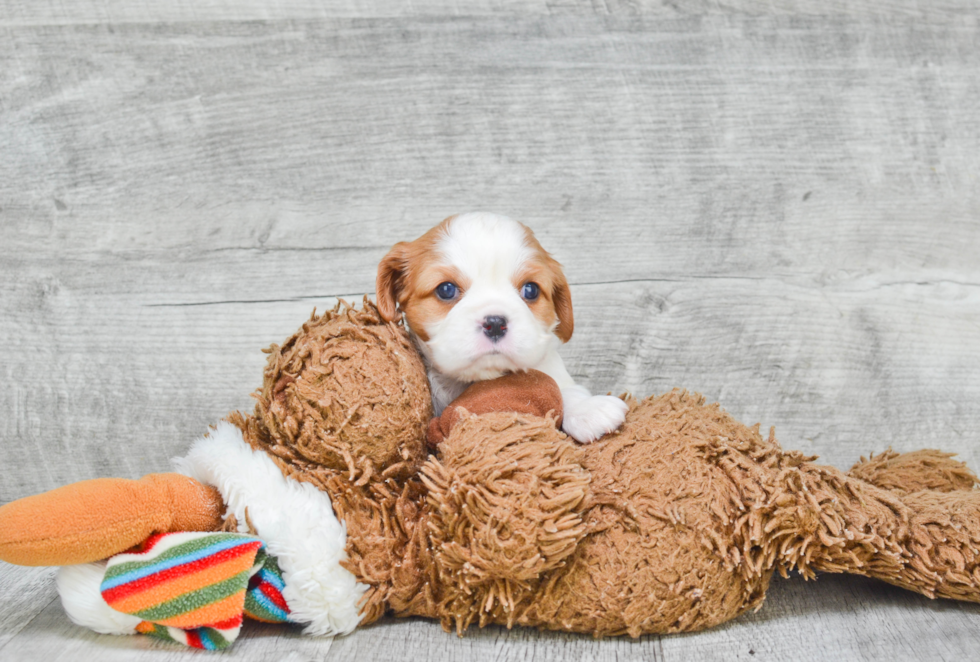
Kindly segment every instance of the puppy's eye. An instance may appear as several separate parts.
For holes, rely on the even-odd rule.
[[[458,288],[456,284],[448,281],[438,285],[435,291],[438,298],[444,301],[449,301],[455,298],[458,293]]]
[[[533,282],[529,282],[524,284],[521,290],[521,296],[527,301],[531,302],[536,300],[540,293],[539,285]]]

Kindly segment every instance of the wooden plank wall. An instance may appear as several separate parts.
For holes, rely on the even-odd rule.
[[[980,468],[980,44],[980,9],[975,1],[733,2],[391,1],[79,2],[0,0],[0,473],[0,503],[96,475],[133,477],[163,469],[218,417],[250,405],[249,393],[260,384],[264,346],[283,340],[317,307],[373,293],[374,267],[389,246],[460,210],[489,209],[524,220],[567,269],[575,303],[576,335],[563,352],[572,373],[595,390],[649,394],[679,386],[700,391],[744,421],[775,425],[780,441],[844,468],[873,450],[944,447]],[[543,659],[794,659],[935,654],[955,660],[977,648],[977,608],[929,601],[859,579],[823,578],[818,584],[778,583],[763,612],[711,633],[631,644],[497,629],[456,641],[428,622],[393,623],[329,644],[258,628],[234,653],[252,660],[284,649],[297,659],[382,658],[404,640],[433,660],[462,654]],[[70,626],[54,599],[49,575],[2,567],[0,585],[11,591],[31,586],[29,606],[0,612],[0,657],[27,660],[33,655],[184,657],[166,646],[92,635]]]

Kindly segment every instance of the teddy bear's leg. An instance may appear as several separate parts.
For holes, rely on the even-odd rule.
[[[0,506],[0,560],[19,565],[36,566],[72,565],[93,562],[126,550],[156,533],[176,531],[209,531],[221,528],[224,503],[216,488],[176,473],[148,474],[139,480],[106,478],[83,481]]]
[[[884,489],[831,468],[803,463],[796,470],[783,473],[779,482],[779,491],[771,497],[772,509],[760,512],[765,528],[773,532],[759,549],[760,556],[771,558],[783,575],[788,568],[796,568],[807,577],[819,572],[859,574],[880,579],[929,596],[980,602],[980,506],[980,490],[920,491],[906,495]]]
[[[941,597],[980,603],[980,513],[980,491],[957,490],[947,493],[921,491],[908,495],[903,499],[912,512],[910,523],[910,533],[902,548],[908,559],[897,584],[923,593],[931,597]]]
[[[934,450],[922,450],[900,454],[888,450],[876,456],[874,455],[867,459],[863,458],[848,471],[848,475],[861,479],[882,488],[901,494],[909,494],[923,490],[931,490],[941,492],[950,492],[958,490],[972,490],[978,481],[976,475],[963,463],[954,459],[952,454]]]

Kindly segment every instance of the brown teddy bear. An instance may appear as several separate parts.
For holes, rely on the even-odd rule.
[[[472,623],[533,626],[602,636],[689,631],[714,626],[762,605],[772,573],[860,573],[931,596],[980,602],[980,491],[966,466],[937,451],[878,455],[845,472],[818,464],[735,420],[698,396],[680,390],[639,401],[631,398],[624,427],[591,445],[579,446],[559,431],[561,399],[550,379],[536,372],[478,384],[433,422],[423,366],[402,326],[384,322],[367,299],[361,311],[344,304],[310,321],[281,347],[272,346],[254,415],[232,414],[177,461],[178,472],[132,481],[87,481],[0,507],[0,559],[27,565],[83,564],[62,569],[58,587],[71,618],[100,631],[158,633],[180,631],[181,618],[150,626],[139,610],[123,614],[109,607],[114,578],[139,566],[100,561],[164,531],[229,529],[257,535],[278,573],[284,620],[306,624],[313,634],[344,633],[386,614],[433,617],[461,633]],[[427,455],[426,435],[437,452]]]

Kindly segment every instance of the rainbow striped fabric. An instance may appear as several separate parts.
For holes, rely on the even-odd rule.
[[[118,555],[109,559],[101,587],[102,596],[113,609],[142,618],[137,631],[197,648],[219,650],[226,648],[237,638],[245,615],[266,622],[289,622],[289,609],[282,595],[283,581],[276,559],[266,554],[263,541],[253,536],[234,533],[172,533],[156,535],[147,540],[138,551]]]

